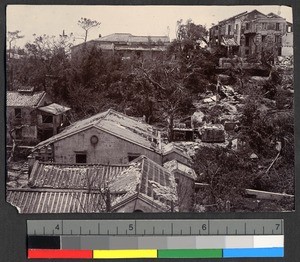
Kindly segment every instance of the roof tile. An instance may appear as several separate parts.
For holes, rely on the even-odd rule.
[[[32,93],[26,93],[14,91],[7,91],[7,106],[10,107],[36,107],[42,98],[46,93],[45,91],[36,92]]]

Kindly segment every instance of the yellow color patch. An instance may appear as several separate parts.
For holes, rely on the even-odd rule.
[[[93,258],[100,259],[108,258],[112,259],[125,258],[157,258],[157,250],[150,250],[144,249],[146,250],[93,250]]]

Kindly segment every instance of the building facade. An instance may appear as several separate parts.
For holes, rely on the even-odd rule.
[[[76,163],[86,163],[117,164],[126,164],[143,154],[162,166],[162,154],[159,136],[158,132],[151,126],[133,117],[128,116],[110,109],[110,110],[95,115],[89,118],[81,120],[72,124],[60,133],[38,144],[33,150],[33,158],[38,160],[51,161],[58,163],[65,163],[69,164]]]
[[[53,104],[45,91],[35,92],[33,87],[27,88],[19,89],[16,91],[7,91],[7,108],[6,112],[7,124],[7,144],[10,145],[14,139],[24,145],[35,145],[39,142],[59,133],[60,129],[66,124],[66,120],[65,113],[71,109],[54,103]]]
[[[219,22],[210,29],[210,44],[212,48],[219,46],[224,46],[227,50],[227,55],[230,56],[237,55],[242,57],[253,56],[259,56],[264,52],[273,52],[275,56],[280,56],[284,55],[283,50],[283,40],[287,33],[292,33],[293,29],[292,24],[288,22],[283,18],[273,13],[266,15],[256,10],[249,12],[244,12]]]
[[[163,57],[166,51],[169,44],[170,44],[170,40],[168,36],[135,36],[131,34],[127,33],[115,33],[110,35],[101,37],[97,39],[86,42],[72,47],[71,51],[73,57],[82,52],[86,48],[95,48],[105,53],[114,54],[119,54],[122,58],[124,60],[135,58],[142,59],[147,58],[158,59]]]

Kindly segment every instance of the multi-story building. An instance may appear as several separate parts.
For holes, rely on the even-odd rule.
[[[243,57],[251,56],[252,55],[259,56],[263,53],[261,52],[272,51],[275,56],[281,56],[282,54],[283,41],[288,33],[292,33],[293,29],[292,24],[286,21],[287,20],[273,13],[266,15],[256,10],[249,12],[244,12],[219,22],[210,29],[210,44],[212,48],[219,46],[223,46],[227,48],[227,55],[237,55]]]
[[[7,144],[11,145],[15,139],[21,145],[35,145],[41,141],[46,139],[60,132],[63,127],[67,125],[66,112],[70,110],[70,108],[54,103],[51,100],[45,91],[34,91],[34,87],[21,87],[16,91],[7,91],[7,101],[6,99],[7,107],[6,113],[7,119]]]
[[[102,36],[97,39],[86,42],[72,47],[72,56],[76,56],[76,54],[81,53],[83,48],[92,48],[101,49],[103,52],[113,54],[119,54],[123,59],[138,58],[142,59],[145,58],[152,58],[156,59],[162,57],[166,50],[168,45],[170,44],[170,40],[168,36],[135,36],[129,33],[115,33],[106,36]]]

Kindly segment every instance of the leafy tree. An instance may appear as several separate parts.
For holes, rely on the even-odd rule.
[[[23,85],[30,85],[42,90],[49,86],[49,79],[59,81],[61,76],[61,75],[68,70],[69,57],[70,53],[70,49],[74,41],[73,34],[70,35],[62,35],[58,37],[45,35],[39,36],[34,35],[35,37],[33,41],[29,42],[25,45],[24,54],[21,58],[15,61],[14,81]],[[47,90],[51,92],[54,90]]]
[[[148,107],[153,109],[155,107],[160,116],[160,120],[164,116],[168,122],[168,137],[171,142],[173,135],[173,123],[175,118],[183,115],[190,111],[192,107],[192,101],[189,90],[184,86],[184,76],[181,71],[180,65],[176,62],[168,61],[157,61],[149,60],[136,67],[134,71],[135,75],[135,83],[146,83],[145,87],[149,90],[143,90],[144,94],[148,97],[147,93],[151,91],[154,96],[153,99],[148,100]],[[152,103],[156,101],[156,104]]]
[[[194,169],[199,175],[199,181],[208,184],[203,195],[201,192],[196,198],[196,204],[203,204],[212,210],[217,211],[229,211],[225,203],[230,203],[231,208],[239,208],[239,201],[244,195],[244,189],[249,187],[252,181],[253,163],[249,161],[247,154],[240,152],[238,154],[234,151],[227,148],[217,147],[201,147],[197,152],[194,158]]]
[[[78,25],[83,29],[85,33],[84,38],[84,42],[88,41],[87,40],[89,31],[93,28],[99,27],[101,23],[102,22],[95,21],[97,20],[92,20],[88,18],[84,18],[82,16],[80,20],[78,20]]]
[[[207,37],[208,33],[207,29],[203,26],[194,24],[191,19],[188,19],[184,25],[182,19],[181,20],[177,21],[176,40],[179,45],[181,51],[185,51],[186,52],[190,50],[190,49],[199,48],[202,43],[208,44]]]
[[[11,58],[11,54],[13,46],[12,45],[15,41],[24,37],[23,35],[20,35],[21,31],[17,30],[15,31],[8,31],[7,34],[8,49],[9,53],[8,57],[9,59]]]

